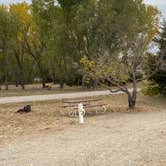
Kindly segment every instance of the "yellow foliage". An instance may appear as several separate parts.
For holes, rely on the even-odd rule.
[[[20,22],[24,24],[24,26],[26,26],[30,25],[32,21],[31,6],[25,2],[21,3],[15,4],[10,5],[10,11],[16,14],[17,14],[18,18],[19,18]]]
[[[18,39],[19,41],[23,41],[24,39],[25,34],[31,34],[33,27],[33,21],[31,9],[31,5],[30,5],[25,2],[21,2],[23,3],[11,4],[10,7],[10,12],[14,13],[17,17],[20,23],[20,27],[21,27],[20,31],[18,33]],[[28,37],[30,37],[29,35]]]
[[[148,29],[148,33],[146,41],[148,43],[150,43],[153,37],[158,34],[159,24],[159,17],[158,17],[160,13],[157,8],[153,7],[155,6],[148,5],[146,11],[148,17],[147,18],[147,23],[149,28]]]
[[[9,10],[7,9],[9,8],[5,5],[4,4],[0,5],[0,10],[5,11]]]

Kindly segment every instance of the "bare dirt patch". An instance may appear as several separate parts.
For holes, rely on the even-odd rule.
[[[78,118],[70,118],[65,116],[61,116],[60,111],[62,111],[62,101],[48,101],[46,102],[37,102],[29,103],[32,107],[32,112],[25,114],[16,114],[15,112],[20,108],[21,108],[28,103],[14,104],[6,104],[0,106],[0,144],[12,141],[16,139],[20,136],[34,135],[36,134],[45,133],[49,132],[62,130],[68,127],[70,127],[78,123]],[[142,95],[139,95],[137,109],[133,112],[141,112],[158,111],[166,109],[166,101],[164,97],[146,97]],[[104,96],[103,99],[104,103],[108,104],[107,114],[114,112],[131,112],[127,106],[127,99],[125,95],[121,94],[122,95],[108,96]],[[92,116],[94,118],[96,117],[94,113]]]
[[[125,95],[118,95],[114,96],[105,96],[103,99],[105,103],[109,104],[109,110],[105,115],[91,116],[86,116],[86,122],[83,126],[78,124],[78,119],[66,117],[60,115],[60,106],[62,102],[51,101],[45,102],[27,103],[32,105],[32,112],[27,114],[15,114],[15,111],[25,104],[1,105],[0,108],[0,139],[1,143],[0,150],[0,165],[3,166],[28,166],[32,164],[35,166],[54,166],[58,165],[63,166],[69,165],[70,166],[96,166],[100,165],[105,166],[117,166],[139,166],[143,165],[150,166],[165,166],[166,162],[166,147],[164,146],[166,143],[166,105],[165,98],[160,96],[156,97],[146,97],[139,94],[138,104],[136,110],[132,111],[127,109],[127,100]]]
[[[58,107],[62,104],[59,102],[54,101],[54,102],[33,103],[30,103],[32,107],[32,112],[24,114],[21,114],[15,113],[18,109],[23,107],[26,103],[19,104],[1,105],[0,108],[0,144],[13,140],[15,140],[17,137],[22,136],[36,134],[49,130],[53,129],[54,131],[59,130],[64,130],[62,129],[68,126],[66,125],[70,125],[71,119],[69,118],[61,117],[60,114],[60,107]]]
[[[112,113],[105,115],[86,118],[86,122],[83,126],[75,125],[67,130],[63,130],[59,132],[45,132],[34,137],[19,137],[13,144],[9,144],[4,147],[0,148],[0,166],[30,166],[31,164],[34,166],[67,166],[65,165],[74,166],[96,166],[100,165],[105,166],[155,166],[165,166],[166,162],[166,147],[164,146],[166,143],[166,112],[164,111],[156,112],[150,111],[148,112],[134,112],[126,113],[120,112],[116,113]]]

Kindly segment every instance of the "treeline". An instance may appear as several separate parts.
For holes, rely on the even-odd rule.
[[[89,63],[85,68],[86,58],[90,61],[96,59],[102,55],[107,55],[112,57],[119,56],[119,52],[123,57],[124,62],[128,52],[133,53],[134,56],[138,54],[145,55],[149,44],[158,32],[158,10],[154,7],[145,5],[143,1],[137,0],[82,0],[60,0],[56,1],[52,0],[32,0],[32,4],[30,5],[25,2],[22,3],[12,4],[8,7],[4,5],[0,5],[0,83],[5,85],[6,89],[8,89],[8,84],[11,83],[19,85],[24,89],[26,84],[32,83],[36,80],[41,80],[43,88],[45,87],[47,82],[59,83],[62,89],[64,84],[72,85],[89,84],[94,86],[100,82],[97,76],[93,77],[85,73],[84,69],[88,68]],[[113,78],[119,83],[130,79],[124,72],[122,68],[118,66],[119,62],[114,58],[113,60],[114,64],[110,64],[117,72],[118,78]],[[136,67],[143,69],[139,63]],[[134,60],[139,62],[139,56]],[[128,70],[129,64],[125,70]],[[131,62],[131,58],[130,56],[129,62]],[[118,71],[122,69],[123,72]],[[132,71],[128,73],[131,75]],[[141,61],[143,58],[141,55]]]
[[[160,31],[157,37],[154,38],[154,40],[158,45],[159,50],[157,54],[157,55],[154,56],[153,54],[149,55],[148,60],[148,62],[147,67],[148,67],[150,72],[153,73],[154,71],[154,74],[148,79],[153,82],[151,82],[151,86],[149,86],[145,92],[145,94],[152,95],[162,94],[166,95],[166,22],[164,21],[160,28]],[[159,63],[156,63],[157,62]],[[160,65],[157,65],[158,64]]]
[[[71,19],[66,12],[72,13],[65,7],[58,6],[60,4],[54,5],[54,1],[48,1],[34,0],[31,5],[27,4],[26,2],[14,4],[12,4],[8,7],[4,5],[0,5],[0,75],[0,83],[5,85],[7,91],[9,82],[13,84],[20,85],[24,89],[26,84],[32,83],[36,80],[37,81],[41,81],[43,88],[46,86],[46,82],[51,82],[60,83],[61,87],[63,87],[64,83],[71,85],[77,84],[81,84],[82,76],[78,69],[79,69],[79,64],[80,54],[75,50],[76,42],[73,36],[72,31],[72,27],[69,28]]]

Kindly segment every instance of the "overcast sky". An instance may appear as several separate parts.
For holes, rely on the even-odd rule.
[[[158,8],[162,13],[162,14],[166,19],[166,0],[143,0],[146,2],[144,3],[151,4],[158,7]]]
[[[157,6],[162,13],[162,16],[163,14],[166,19],[166,0],[143,0],[146,2],[144,3],[151,4]],[[18,2],[22,2],[25,1],[30,3],[32,1],[30,0],[0,0],[0,4],[4,3],[7,4]]]

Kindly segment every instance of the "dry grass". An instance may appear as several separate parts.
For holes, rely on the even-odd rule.
[[[32,112],[31,112],[27,114],[21,114],[15,113],[18,109],[23,107],[26,104],[19,104],[1,105],[0,108],[0,143],[10,139],[14,140],[17,136],[22,135],[36,134],[40,132],[53,129],[54,131],[59,130],[64,130],[62,129],[71,123],[71,119],[69,118],[61,117],[59,112],[61,103],[59,102],[54,102],[56,101],[52,102],[34,103],[29,103],[27,104],[31,104],[32,108]]]
[[[42,95],[53,94],[74,92],[87,91],[87,89],[83,88],[80,86],[75,86],[71,87],[67,86],[64,86],[64,90],[60,89],[59,85],[55,84],[46,84],[52,87],[51,90],[43,89],[42,90],[41,84],[33,84],[31,85],[27,85],[25,86],[25,90],[22,90],[20,86],[19,87],[13,86],[15,85],[10,85],[8,91],[6,91],[4,86],[2,86],[2,90],[0,90],[0,97],[18,96],[22,96],[37,95]]]
[[[63,130],[64,128],[69,127],[74,124],[77,123],[78,118],[71,118],[63,116],[60,115],[60,113],[62,102],[60,101],[50,101],[46,102],[41,102],[27,103],[32,105],[32,112],[27,114],[17,114],[15,113],[18,109],[23,107],[26,103],[1,105],[0,108],[0,143],[3,143],[9,140],[13,140],[19,136],[38,134],[39,133],[51,132],[59,130]],[[136,111],[156,111],[165,110],[166,106],[166,98],[161,96],[155,97],[146,97],[142,95],[139,95],[137,109],[136,107]],[[108,113],[111,112],[116,112],[123,111],[121,112],[127,111],[125,112],[131,111],[127,109],[127,100],[126,95],[120,95],[108,96],[104,96],[103,98],[103,102],[108,104],[109,108]]]
[[[144,95],[140,93],[138,96],[136,109],[135,110],[136,112],[145,111],[155,111],[166,110],[166,96],[156,96],[152,97],[148,96],[144,96]],[[109,104],[111,110],[114,112],[121,111],[119,112],[126,110],[126,111],[130,111],[132,110],[128,110],[127,99],[126,95],[124,94],[120,94],[122,95],[116,95],[112,96],[104,97],[104,101]]]
[[[60,93],[64,93],[77,92],[84,91],[103,90],[103,88],[90,89],[84,88],[80,86],[76,86],[70,87],[65,85],[63,90],[61,89],[60,88],[58,84],[57,84],[50,83],[46,85],[48,85],[52,87],[51,90],[43,89],[42,88],[41,84],[35,84],[27,85],[25,86],[25,90],[22,90],[20,86],[18,87],[17,87],[13,85],[9,85],[9,89],[10,90],[6,91],[4,86],[0,87],[3,89],[1,90],[0,91],[0,97],[20,96],[38,95],[56,94]],[[147,84],[147,82],[140,82],[139,84],[138,82],[138,87],[140,87],[141,88],[146,86]],[[128,84],[129,89],[130,88],[132,88],[132,84]]]

